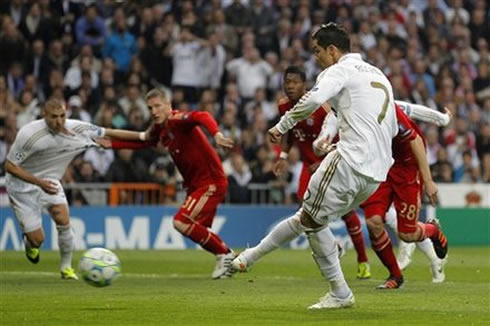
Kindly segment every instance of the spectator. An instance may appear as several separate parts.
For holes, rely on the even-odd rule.
[[[22,35],[18,30],[12,19],[8,16],[4,16],[2,20],[1,30],[0,37],[0,48],[4,50],[0,51],[0,75],[6,74],[8,67],[10,67],[14,61],[21,62],[25,59],[25,50],[26,46],[25,41]],[[4,49],[9,49],[7,51]]]
[[[228,189],[228,194],[230,203],[248,203],[250,199],[250,196],[248,188],[248,184],[252,179],[252,175],[247,164],[244,160],[243,156],[239,152],[234,152],[230,154],[229,163],[228,180],[229,184]]]
[[[129,69],[131,59],[138,51],[135,38],[127,29],[126,18],[122,8],[117,8],[114,14],[111,33],[104,43],[103,56],[113,59],[118,75],[116,79],[122,79]]]
[[[130,149],[121,149],[117,151],[117,155],[110,167],[106,177],[107,181],[114,182],[146,182],[150,181],[147,172],[147,168],[143,161],[137,157],[134,156],[134,151]]]
[[[106,27],[104,21],[102,17],[98,15],[96,3],[92,3],[86,7],[85,11],[85,15],[80,17],[76,22],[76,35],[77,43],[82,46],[89,45],[95,49],[97,54],[99,53],[104,43],[106,35]]]
[[[271,66],[261,58],[257,48],[252,48],[245,51],[243,57],[234,59],[228,63],[226,67],[230,74],[236,77],[236,79],[240,96],[246,101],[250,101],[253,97],[257,88],[266,88],[268,79],[273,71]]]
[[[171,85],[173,89],[181,89],[184,93],[184,99],[192,103],[197,103],[199,96],[199,89],[202,83],[201,82],[200,74],[204,68],[199,65],[199,53],[202,47],[209,45],[205,40],[199,39],[194,35],[192,34],[190,26],[182,26],[180,36],[180,40],[174,44],[170,46],[170,53],[173,59],[173,68]]]
[[[80,97],[76,95],[72,95],[74,96],[71,96],[68,102],[67,112],[67,116],[71,119],[75,119],[85,121],[91,123],[92,119],[91,115],[86,111],[83,107],[82,101]]]

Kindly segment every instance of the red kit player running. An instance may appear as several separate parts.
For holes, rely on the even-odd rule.
[[[136,149],[154,146],[160,143],[167,148],[184,180],[184,186],[187,190],[188,196],[174,217],[173,226],[185,236],[215,255],[217,259],[216,267],[212,274],[213,279],[231,277],[230,263],[236,256],[218,235],[208,230],[211,226],[219,204],[223,199],[227,190],[227,181],[220,158],[207,139],[200,126],[204,126],[214,138],[218,145],[230,149],[233,145],[232,140],[223,136],[216,122],[208,112],[181,112],[172,110],[170,103],[163,92],[154,88],[146,96],[146,102],[151,111],[153,122],[152,127],[145,132],[136,132],[120,130],[111,130],[110,136],[114,137],[111,144],[112,148],[129,148]]]
[[[399,128],[399,132],[393,140],[392,150],[395,162],[389,171],[387,180],[381,184],[374,194],[360,206],[364,209],[373,249],[390,272],[390,276],[384,284],[377,287],[381,289],[390,289],[399,288],[403,283],[403,277],[395,257],[390,239],[384,227],[383,222],[390,205],[394,203],[397,214],[398,234],[401,239],[407,242],[418,242],[430,237],[436,253],[441,260],[447,256],[448,243],[438,224],[437,220],[429,223],[419,223],[418,219],[424,183],[426,191],[433,205],[436,199],[437,189],[432,179],[426,158],[425,149],[425,141],[422,134],[417,125],[396,105],[396,111]]]

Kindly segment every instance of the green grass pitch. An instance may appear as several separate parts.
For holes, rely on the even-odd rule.
[[[209,277],[214,265],[214,257],[203,251],[116,251],[122,263],[122,277],[108,288],[94,288],[81,281],[62,281],[57,271],[58,253],[43,251],[39,265],[32,265],[25,258],[23,252],[0,252],[0,325],[358,325],[490,325],[490,247],[450,248],[449,262],[446,267],[447,282],[433,285],[427,261],[421,252],[416,251],[414,260],[405,273],[406,282],[403,289],[390,291],[374,290],[388,274],[373,253],[369,251],[373,280],[361,281],[355,279],[356,262],[354,253],[351,249],[342,261],[343,270],[357,300],[355,308],[330,311],[307,311],[306,307],[326,293],[327,285],[320,275],[308,251],[281,250],[273,253],[255,265],[250,273],[237,274],[232,279],[212,281]],[[74,262],[78,263],[81,251],[74,254]]]

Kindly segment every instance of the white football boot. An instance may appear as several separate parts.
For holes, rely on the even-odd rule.
[[[231,277],[234,272],[234,269],[233,269],[231,264],[236,255],[231,249],[230,252],[226,254],[224,254],[216,255],[216,265],[214,270],[212,274],[212,278],[215,279],[220,279],[227,278]]]
[[[443,283],[445,280],[445,276],[444,267],[447,261],[447,255],[445,259],[438,259],[435,261],[431,263],[432,281],[432,283]]]
[[[355,303],[355,299],[352,291],[346,299],[341,299],[335,296],[329,291],[326,295],[320,298],[319,302],[308,307],[309,310],[328,309],[332,309],[347,308],[353,306]]]

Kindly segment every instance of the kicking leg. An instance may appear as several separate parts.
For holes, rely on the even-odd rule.
[[[293,240],[303,232],[300,221],[300,216],[303,209],[299,209],[296,214],[282,221],[274,227],[266,237],[262,239],[260,243],[254,247],[245,250],[233,261],[232,265],[236,270],[244,272],[253,264],[262,257],[283,245]]]

